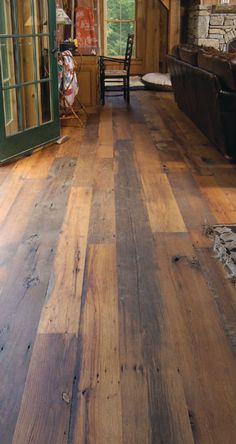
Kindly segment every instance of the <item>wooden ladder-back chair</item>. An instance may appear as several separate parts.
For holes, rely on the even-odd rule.
[[[134,34],[128,34],[125,58],[117,58],[105,56],[100,56],[100,84],[101,100],[104,106],[105,102],[106,80],[112,83],[121,84],[124,98],[129,105],[130,101],[130,69],[134,38]],[[106,69],[106,62],[122,65],[124,66],[120,66],[116,69]],[[122,94],[115,94],[115,96],[121,95]],[[112,91],[112,87],[108,90]]]

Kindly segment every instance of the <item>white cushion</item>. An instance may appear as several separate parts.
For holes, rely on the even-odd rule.
[[[170,90],[172,89],[170,76],[169,73],[165,74],[161,73],[148,73],[143,76],[141,80],[147,88],[159,90]]]

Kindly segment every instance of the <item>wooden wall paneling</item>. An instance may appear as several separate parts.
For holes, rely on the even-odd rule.
[[[170,9],[170,4],[171,0],[160,0],[161,4],[168,10]]]
[[[171,51],[174,45],[178,44],[180,41],[180,0],[171,0],[170,3],[169,17],[168,44],[168,52],[172,52]]]
[[[167,8],[161,1],[160,6],[160,47],[159,66],[160,72],[167,72],[167,67],[166,56],[168,52],[168,28],[169,12],[169,8]]]
[[[78,97],[80,101],[89,113],[93,113],[97,112],[98,102],[98,56],[90,55],[82,55],[84,56],[75,55],[75,60],[78,66],[78,75],[79,90]]]
[[[145,17],[145,44],[144,67],[144,72],[152,72],[159,71],[160,32],[160,4],[159,0],[146,0]]]

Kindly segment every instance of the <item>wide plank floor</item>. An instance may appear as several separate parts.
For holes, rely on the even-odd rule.
[[[213,256],[211,241],[202,233],[204,224],[236,223],[236,171],[176,106],[171,93],[142,92],[132,93],[130,110],[121,99],[111,99],[98,115],[90,116],[86,129],[68,128],[62,131],[71,137],[65,144],[52,146],[0,169],[0,444],[236,444],[236,288],[226,277],[225,271]]]

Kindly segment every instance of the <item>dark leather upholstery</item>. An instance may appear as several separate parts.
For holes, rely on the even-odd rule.
[[[192,46],[193,45],[180,45],[179,48],[179,55],[181,60],[192,65],[197,66],[198,60],[198,50],[197,48]]]
[[[236,89],[236,55],[233,53],[222,53],[216,52],[212,53],[202,52],[204,51],[198,53],[198,66],[204,69],[217,75],[221,80],[223,88],[234,90]]]
[[[178,51],[174,51],[177,56],[172,55],[168,57],[168,63],[176,102],[182,111],[184,111],[209,139],[213,143],[225,154],[236,159],[236,54],[225,53],[221,53],[213,48],[186,47],[182,48],[179,44]]]

